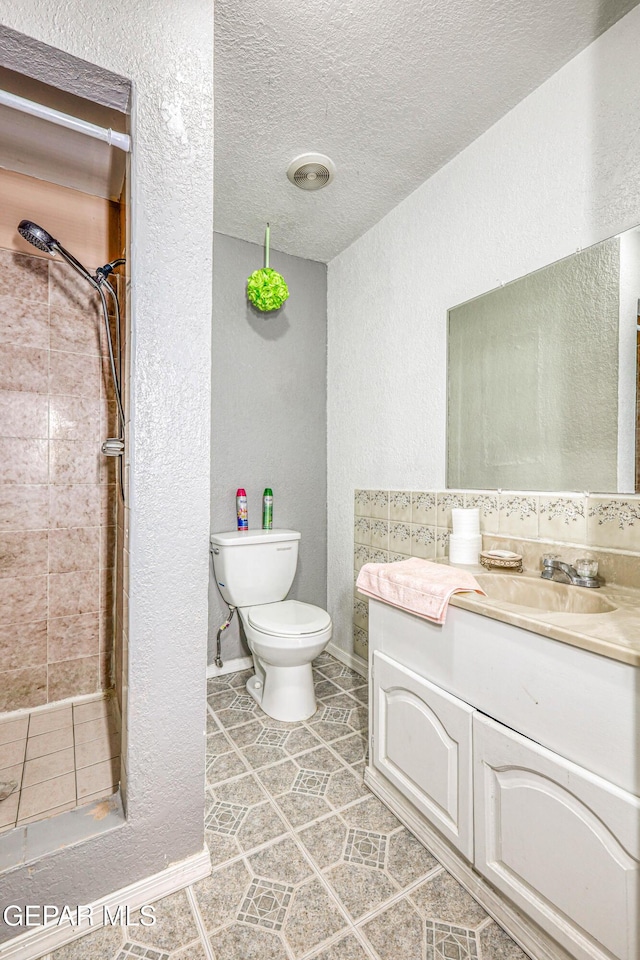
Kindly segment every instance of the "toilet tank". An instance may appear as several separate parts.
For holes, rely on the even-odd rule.
[[[244,607],[280,601],[285,598],[293,582],[297,566],[298,546],[301,535],[298,531],[272,529],[225,532],[211,534],[210,541],[216,582],[225,601],[233,607]]]

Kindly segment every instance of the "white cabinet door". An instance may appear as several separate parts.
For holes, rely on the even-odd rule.
[[[640,956],[640,800],[483,715],[476,714],[473,725],[474,755],[476,869],[580,960],[611,958],[637,960]]]
[[[373,763],[398,790],[470,861],[473,856],[472,797],[472,752],[471,748],[472,708],[381,653],[375,652],[373,656],[373,740],[371,753]]]

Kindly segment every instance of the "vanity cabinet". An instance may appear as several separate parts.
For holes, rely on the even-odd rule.
[[[371,745],[366,782],[535,960],[640,960],[640,798],[619,784],[636,774],[637,756],[619,745],[633,742],[629,730],[611,728],[611,771],[616,783],[602,774],[597,744],[595,770],[584,763],[589,744],[585,744],[579,765],[573,758],[575,717],[564,727],[559,702],[522,670],[520,643],[526,648],[533,634],[513,626],[509,659],[492,660],[491,644],[483,645],[483,636],[492,621],[453,607],[443,628],[372,600],[369,624],[370,660]],[[620,703],[592,702],[591,717],[584,716],[585,730],[607,712],[619,718],[632,716],[637,733],[638,686],[633,700],[624,703],[629,684],[618,689]],[[517,714],[508,704],[518,699],[520,686],[535,693],[541,716],[526,720],[526,736],[518,728]],[[576,649],[575,670],[566,672],[567,703],[573,704],[571,688],[581,683],[581,671],[599,667],[579,657],[586,652]],[[464,666],[472,656],[483,667],[466,673]],[[531,736],[531,726],[553,743],[541,744]],[[558,671],[549,675],[549,688],[558,691]],[[559,643],[561,657],[567,657],[567,646]],[[558,714],[545,717],[551,703]],[[485,621],[474,633],[475,620]],[[606,658],[599,658],[606,674]]]
[[[450,841],[469,860],[473,855],[472,754],[472,728],[473,708],[381,653],[375,653],[373,670],[375,705],[371,755],[376,768],[394,784]]]

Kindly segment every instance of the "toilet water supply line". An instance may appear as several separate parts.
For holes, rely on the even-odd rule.
[[[226,620],[220,627],[217,632],[216,643],[216,656],[215,663],[218,668],[223,668],[223,662],[221,656],[221,637],[223,632],[229,627],[235,613],[236,608],[229,605],[229,613]]]

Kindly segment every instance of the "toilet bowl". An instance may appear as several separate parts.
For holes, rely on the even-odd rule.
[[[300,533],[292,530],[248,530],[250,531],[211,534],[211,550],[216,581],[221,594],[229,605],[237,608],[253,658],[255,672],[246,685],[246,689],[269,717],[286,722],[297,722],[307,719],[315,713],[316,705],[311,662],[324,650],[331,637],[332,625],[330,615],[320,607],[299,601],[285,599],[295,577]]]
[[[317,606],[293,600],[287,600],[239,610],[249,646],[253,655],[255,674],[247,681],[246,689],[268,716],[281,721],[293,722],[309,719],[316,711],[316,705],[311,662],[324,650],[331,637],[332,625],[328,613]]]

